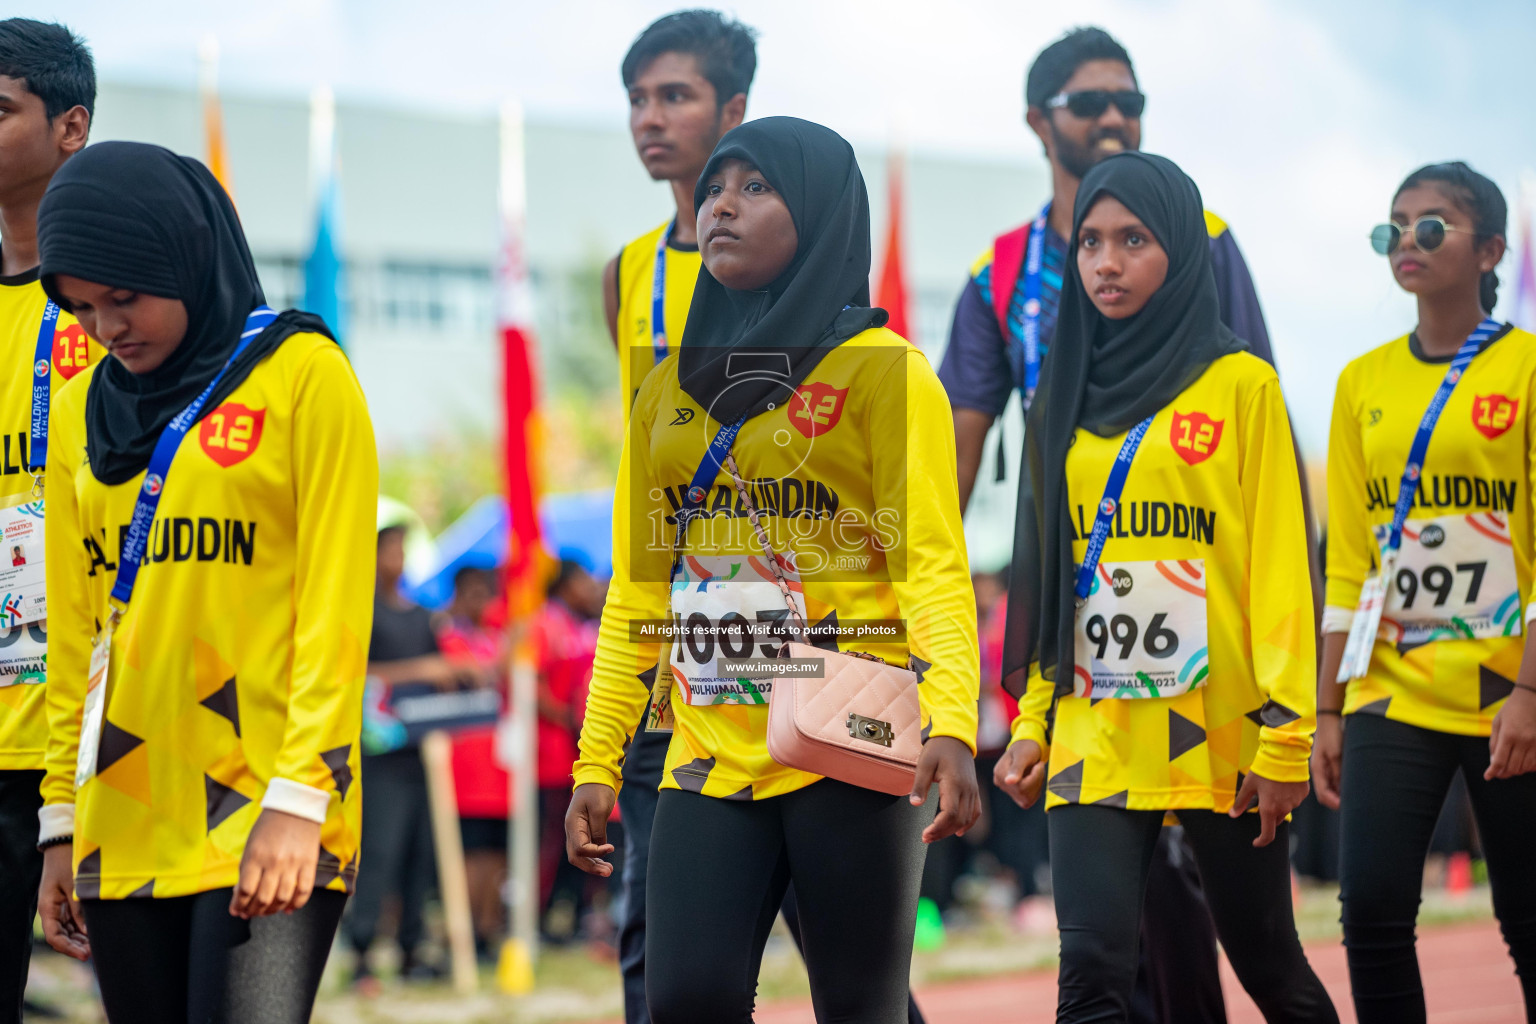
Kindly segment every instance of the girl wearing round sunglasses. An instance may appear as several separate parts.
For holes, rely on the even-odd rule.
[[[1536,838],[1536,662],[1525,648],[1536,542],[1530,483],[1533,477],[1531,402],[1536,401],[1536,337],[1490,318],[1499,285],[1494,269],[1505,252],[1506,201],[1492,181],[1459,162],[1427,166],[1408,176],[1393,199],[1390,222],[1373,231],[1372,244],[1389,259],[1395,280],[1418,300],[1415,330],[1354,360],[1339,379],[1329,445],[1329,528],[1327,596],[1313,772],[1320,801],[1342,811],[1341,898],[1354,1001],[1360,1024],[1422,1022],[1426,1014],[1414,942],[1425,855],[1445,796],[1456,771],[1466,779],[1491,878],[1495,911],[1524,986],[1528,1020],[1536,1008],[1536,881],[1526,863]],[[1399,507],[1406,480],[1413,496]]]

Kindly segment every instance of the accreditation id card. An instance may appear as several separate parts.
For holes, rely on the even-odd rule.
[[[103,727],[107,681],[114,624],[110,623],[94,640],[88,670],[87,685],[81,721],[75,781],[77,791],[96,774],[99,745]]]
[[[674,680],[669,659],[665,654],[665,648],[662,655],[658,660],[656,676],[647,705],[647,709],[644,722],[644,729],[649,732],[668,733],[675,731],[676,718],[673,703]]]
[[[44,557],[44,501],[36,500],[0,509],[0,527],[3,531],[3,545],[0,549],[0,630],[6,630],[42,620],[47,614]]]
[[[1397,550],[1386,550],[1382,555],[1380,570],[1365,579],[1347,638],[1345,650],[1335,682],[1342,684],[1357,678],[1362,678],[1368,673],[1387,597],[1387,581],[1393,578],[1397,557]]]

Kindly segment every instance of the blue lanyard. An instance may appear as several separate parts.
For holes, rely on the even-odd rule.
[[[1418,489],[1428,445],[1437,422],[1452,393],[1465,371],[1486,341],[1501,329],[1502,325],[1489,318],[1481,322],[1457,351],[1447,372],[1424,414],[1414,438],[1400,483],[1399,492],[1386,550],[1394,552],[1400,548],[1403,527]]]
[[[247,318],[237,345],[224,365],[198,396],[166,425],[153,450],[144,479],[122,547],[116,579],[110,597],[125,609],[131,599],[140,567],[147,548],[150,527],[162,496],[171,464],[183,440],[197,421],[206,402],[231,365],[279,315],[269,307],[263,305],[252,311]]]
[[[47,433],[50,411],[52,358],[55,329],[61,309],[51,298],[46,304],[38,332],[35,354],[28,466],[29,471],[36,476],[45,470],[47,462]]]
[[[688,522],[703,504],[715,479],[724,467],[724,461],[745,421],[745,415],[734,422],[722,425],[707,449],[684,494],[682,504],[676,515],[676,529],[675,554],[680,558]]]
[[[654,264],[651,326],[653,334],[653,349],[654,361],[657,365],[666,358],[668,351],[665,317],[666,277],[666,250],[677,226],[675,217],[662,233],[658,241]]]
[[[1032,223],[1027,246],[1023,282],[1024,293],[1022,338],[1024,353],[1024,381],[1021,391],[1024,411],[1028,412],[1037,388],[1041,361],[1039,352],[1041,303],[1041,271],[1043,263],[1044,237],[1051,205],[1048,200]]]
[[[1155,413],[1139,423],[1129,431],[1111,469],[1092,529],[1083,561],[1078,569],[1075,591],[1076,598],[1079,604],[1086,600],[1089,594],[1129,471],[1140,444],[1153,421]]]

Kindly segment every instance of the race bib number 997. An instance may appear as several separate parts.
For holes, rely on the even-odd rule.
[[[1175,697],[1203,684],[1208,674],[1206,587],[1203,559],[1101,563],[1086,603],[1077,610],[1074,694],[1099,699],[1137,699]]]
[[[671,585],[672,624],[680,633],[672,640],[669,661],[682,700],[690,706],[724,704],[767,705],[773,681],[725,675],[722,661],[773,658],[788,637],[788,605],[764,556],[729,555],[725,556],[686,556]],[[805,616],[803,591],[791,558],[784,569],[799,615]]]
[[[1507,517],[1500,513],[1477,513],[1405,521],[1400,551],[1387,588],[1386,603],[1377,637],[1391,643],[1410,647],[1444,640],[1475,639],[1520,635],[1523,618],[1514,558]]]

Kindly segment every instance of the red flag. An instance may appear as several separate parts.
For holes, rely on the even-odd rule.
[[[904,256],[903,166],[901,153],[893,148],[889,158],[888,187],[889,206],[884,260],[874,299],[875,305],[886,310],[889,315],[887,326],[890,330],[915,343],[909,312],[909,305]]]
[[[498,327],[502,344],[506,476],[510,532],[508,573],[508,612],[514,622],[527,620],[544,600],[543,588],[550,560],[544,549],[539,515],[541,434],[536,340],[533,328],[532,302],[524,242],[525,198],[521,117],[509,116],[503,126],[502,179],[502,248],[498,270]]]

